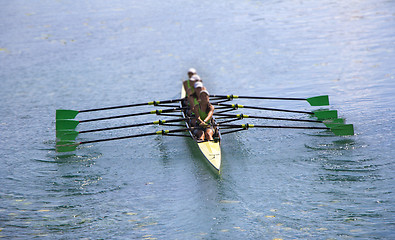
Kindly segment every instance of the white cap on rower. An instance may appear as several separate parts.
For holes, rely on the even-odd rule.
[[[205,94],[209,95],[209,92],[206,90],[202,90],[200,93],[201,96],[202,94],[203,93],[207,93]]]
[[[199,76],[195,74],[196,75],[194,75],[189,79],[193,81],[197,81],[201,80],[200,77],[201,76]]]
[[[194,84],[194,88],[200,88],[198,87],[202,88],[203,87],[203,83],[199,81]]]
[[[191,68],[188,70],[188,73],[191,73],[196,74],[197,73],[196,70],[197,69]]]

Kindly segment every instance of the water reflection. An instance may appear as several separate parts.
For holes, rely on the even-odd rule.
[[[317,141],[312,145],[305,144],[305,148],[315,151],[335,151],[348,150],[352,150],[356,148],[354,139],[339,139],[341,140],[336,140],[331,143],[321,142],[322,141]],[[327,137],[332,138],[333,138],[333,134],[329,134],[331,135],[326,135]],[[325,139],[328,140],[328,138]]]
[[[312,144],[305,144],[305,147],[310,150],[312,154],[317,155],[311,160],[320,164],[322,170],[319,176],[320,180],[324,182],[328,181],[333,182],[362,182],[379,178],[378,171],[379,167],[375,163],[375,158],[367,158],[367,156],[360,156],[355,154],[357,150],[363,148],[363,144],[353,139],[346,138],[340,139],[328,143],[321,141],[317,141]]]

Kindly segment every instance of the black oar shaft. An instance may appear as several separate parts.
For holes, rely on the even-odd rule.
[[[78,143],[80,144],[84,144],[100,142],[118,140],[132,138],[148,136],[153,135],[165,135],[169,133],[183,132],[186,131],[191,130],[188,128],[184,128],[186,129],[167,130],[164,130],[155,132],[140,134],[126,136],[111,138],[95,140],[80,142]]]
[[[147,103],[141,103],[137,104],[123,105],[120,106],[108,107],[92,109],[81,110],[77,111],[80,113],[85,112],[89,112],[105,110],[116,109],[121,108],[134,107],[147,105]]]
[[[272,100],[307,100],[307,98],[292,98],[274,97],[263,97],[251,96],[227,95],[210,95],[210,97],[226,98],[229,99],[237,98],[254,99]]]
[[[81,120],[79,121],[80,123],[89,122],[104,120],[115,119],[119,118],[130,117],[134,116],[150,114],[152,112],[142,112],[144,113],[140,113],[130,114],[122,115],[107,117],[93,119]]]
[[[144,133],[146,134],[142,134],[127,136],[119,137],[103,139],[95,140],[81,142],[78,144],[98,143],[97,142],[109,141],[125,139],[129,138],[140,137],[148,136],[152,135],[156,135],[158,133]]]
[[[221,116],[233,118],[241,118],[239,119],[248,118],[264,119],[271,120],[276,120],[289,121],[306,122],[323,123],[323,121],[317,120],[298,119],[286,118],[270,117],[258,116],[246,115],[240,114],[234,115],[236,114],[230,114],[214,113],[214,115],[219,116]]]
[[[331,128],[325,127],[311,127],[295,126],[272,126],[258,125],[254,125],[255,128],[278,128],[295,129],[315,129],[328,130]]]
[[[182,109],[180,108],[173,108],[171,109],[155,110],[153,111],[138,113],[122,115],[107,117],[93,119],[83,120],[79,121],[79,123],[90,122],[95,121],[106,120],[120,118],[136,116],[143,115],[151,114],[155,114],[155,113],[159,115],[159,114],[163,113],[176,111]]]
[[[260,110],[277,111],[284,112],[297,113],[308,114],[312,115],[315,113],[311,112],[303,111],[290,110],[282,109],[268,108],[262,107],[248,106],[244,106],[244,108],[255,109]]]
[[[87,133],[101,131],[112,130],[125,128],[136,127],[141,126],[148,125],[148,123],[140,123],[142,124],[127,125],[123,126],[113,127],[97,129],[81,131],[77,132],[79,133]]]
[[[184,99],[181,98],[180,99],[176,99],[163,101],[155,101],[143,103],[132,104],[128,105],[124,105],[109,107],[99,108],[82,110],[78,111],[79,113],[84,112],[89,112],[105,110],[115,109],[124,108],[141,106],[150,105],[154,105],[170,103],[178,102]]]
[[[235,104],[228,104],[216,103],[212,103],[213,105],[222,106],[223,106],[236,109],[240,108],[244,108],[260,110],[274,111],[287,112],[294,113],[298,113],[314,115],[314,113],[313,112],[303,111],[289,110],[283,109],[279,109],[262,107],[250,106]]]
[[[112,127],[97,129],[81,131],[77,132],[79,133],[87,133],[101,131],[113,130],[117,129],[128,128],[136,127],[150,125],[159,124],[159,125],[172,122],[177,122],[186,120],[188,118],[179,118],[181,119],[167,120],[160,120],[153,122],[142,123],[138,124],[126,125],[122,126]]]
[[[330,130],[330,128],[326,127],[312,127],[294,126],[278,126],[264,125],[246,124],[237,125],[231,124],[221,124],[217,125],[220,127],[233,128],[242,128],[246,129],[251,128],[276,128],[295,129],[317,129],[326,130]]]

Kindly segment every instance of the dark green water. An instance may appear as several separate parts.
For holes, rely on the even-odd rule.
[[[395,1],[389,1],[195,1],[20,1],[0,1],[0,134],[0,237],[7,239],[389,239],[395,239],[394,162],[395,74],[393,64],[395,57]],[[164,137],[159,136],[84,145],[71,154],[59,154],[54,151],[55,137],[55,109],[62,108],[76,110],[175,98],[179,96],[181,80],[189,67],[196,67],[211,93],[287,97],[307,97],[325,94],[330,95],[331,105],[347,122],[355,125],[356,136],[338,137],[319,130],[254,129],[224,136],[222,141],[223,163],[221,177],[213,173],[192,141],[186,138]],[[234,103],[311,111],[316,109],[302,102],[239,100]],[[81,124],[77,130],[82,130],[158,120],[158,116],[143,116],[133,118]],[[81,135],[80,141],[155,131],[161,127],[138,128]],[[77,118],[84,119],[152,110],[152,106],[81,114]],[[308,118],[298,115],[246,110],[238,112],[254,115]],[[286,124],[260,120],[248,120],[256,124]]]

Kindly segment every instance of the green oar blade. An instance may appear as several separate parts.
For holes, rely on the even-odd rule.
[[[330,130],[336,135],[339,136],[343,136],[354,135],[354,129],[352,124],[338,124],[338,125],[331,127],[330,126]]]
[[[323,95],[321,96],[311,97],[306,99],[312,107],[313,106],[328,106],[329,104],[329,99],[328,95]]]
[[[76,120],[60,119],[56,121],[56,130],[72,130],[76,128],[79,123],[80,122]]]
[[[69,110],[61,109],[57,109],[56,112],[56,119],[74,119],[79,112],[75,110]]]
[[[56,133],[57,140],[58,139],[63,141],[64,140],[75,140],[79,133],[78,131],[70,130],[57,130]]]
[[[69,141],[63,140],[65,141],[61,140],[63,141],[58,141],[56,144],[56,151],[59,152],[68,152],[76,150],[76,149],[79,145],[79,143],[73,141]]]
[[[315,117],[319,118],[317,119],[320,120],[334,119],[338,118],[338,115],[337,110],[316,110],[318,111],[313,111]]]

